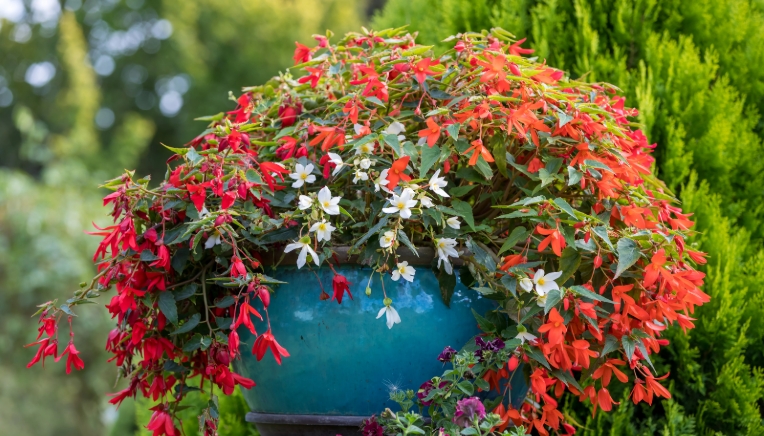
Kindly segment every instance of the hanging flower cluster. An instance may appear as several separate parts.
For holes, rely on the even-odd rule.
[[[30,364],[67,355],[67,370],[84,368],[71,336],[63,354],[57,354],[58,324],[71,321],[78,306],[115,289],[107,308],[116,322],[106,347],[129,384],[110,399],[113,405],[138,394],[158,402],[148,427],[157,435],[179,435],[177,405],[194,389],[230,394],[237,384],[250,389],[255,382],[231,372],[230,363],[241,353],[237,329],[246,328],[257,338],[251,351],[259,361],[268,353],[279,362],[290,353],[279,344],[267,318],[270,297],[279,282],[264,274],[263,264],[294,256],[298,269],[331,268],[342,260],[335,249],[341,246],[378,274],[390,274],[393,280],[417,281],[417,269],[398,257],[402,251],[430,250],[446,304],[454,290],[457,264],[462,283],[498,303],[495,310],[476,317],[483,333],[467,352],[446,349],[438,358],[459,368],[426,383],[416,401],[431,408],[430,432],[454,432],[472,425],[480,435],[504,430],[510,425],[534,428],[540,434],[575,432],[558,410],[559,398],[567,392],[608,412],[614,404],[608,386],[614,382],[629,384],[634,403],[669,396],[649,358],[668,343],[660,335],[670,324],[692,329],[692,310],[709,299],[700,289],[704,276],[692,266],[706,261],[685,242],[693,222],[676,206],[672,195],[651,172],[653,146],[640,130],[632,130],[629,118],[636,115],[610,85],[575,82],[535,59],[505,30],[453,36],[454,48],[435,58],[431,47],[415,44],[414,36],[399,30],[347,34],[336,46],[320,35],[314,48],[297,44],[294,68],[261,86],[245,88],[234,111],[204,118],[210,126],[184,148],[172,148],[166,177],[155,189],[131,172],[104,184],[115,224],[92,233],[103,238],[94,258],[99,273],[65,302],[52,301],[41,305],[37,353]],[[506,388],[521,361],[530,369],[529,392],[521,407],[512,406]],[[389,328],[403,322],[388,295],[373,295]],[[204,434],[215,434],[218,414],[214,400],[199,419]],[[399,416],[386,412],[368,422],[373,432],[396,428]],[[347,278],[335,272],[332,300],[353,299]],[[503,394],[483,402],[472,394],[482,390]],[[266,321],[267,331],[255,331],[252,317]],[[316,297],[327,300],[331,296],[317,285]]]

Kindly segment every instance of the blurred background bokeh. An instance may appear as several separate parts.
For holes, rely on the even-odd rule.
[[[499,26],[527,39],[536,55],[577,78],[608,81],[622,88],[629,105],[640,108],[638,121],[652,142],[658,142],[656,171],[679,196],[686,211],[694,212],[699,234],[692,242],[710,254],[705,291],[714,299],[695,314],[697,327],[688,337],[673,329],[666,332],[673,346],[655,359],[660,373],[671,372],[673,399],[648,408],[624,405],[612,413],[592,415],[573,398],[566,399],[565,413],[584,435],[671,435],[764,434],[762,415],[764,392],[764,188],[764,127],[760,115],[764,107],[764,0],[5,0],[0,0],[0,435],[130,435],[149,418],[126,407],[118,413],[106,403],[105,393],[115,391],[116,373],[102,349],[111,324],[104,310],[83,308],[77,321],[78,344],[87,368],[64,377],[63,364],[23,369],[34,353],[22,347],[36,336],[35,305],[50,299],[64,298],[95,270],[89,260],[98,241],[82,231],[108,222],[97,185],[129,168],[161,180],[169,153],[159,143],[177,147],[191,140],[204,126],[193,118],[233,109],[228,92],[260,83],[292,64],[294,41],[311,44],[310,35],[331,29],[337,35],[366,26],[385,28],[407,24],[422,32],[419,42],[438,45],[447,35]],[[223,405],[223,435],[247,435],[251,428],[231,417],[243,415],[245,406],[234,400]]]

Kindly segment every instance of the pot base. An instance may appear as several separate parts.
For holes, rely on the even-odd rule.
[[[360,427],[364,419],[369,417],[357,416],[332,416],[310,415],[276,414],[249,412],[246,416],[246,421],[255,424],[261,436],[282,436],[286,435],[305,436],[352,436],[361,434]]]

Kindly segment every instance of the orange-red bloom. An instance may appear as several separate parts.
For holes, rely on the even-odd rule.
[[[429,117],[426,121],[428,127],[419,131],[419,137],[427,138],[427,142],[428,146],[432,147],[437,141],[441,133],[441,127],[435,122],[433,117]]]
[[[398,185],[401,180],[406,181],[410,181],[411,177],[405,173],[406,166],[407,166],[410,160],[410,156],[403,156],[403,157],[395,161],[392,165],[388,172],[387,177],[388,183],[387,187],[391,190],[395,189]]]

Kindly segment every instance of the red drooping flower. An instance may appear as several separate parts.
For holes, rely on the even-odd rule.
[[[551,245],[553,251],[557,256],[561,256],[563,250],[566,246],[566,242],[562,234],[557,228],[553,229],[547,229],[540,226],[542,225],[537,225],[536,232],[547,237],[541,241],[538,247],[538,251],[543,251],[547,246]]]
[[[474,166],[477,162],[479,157],[482,156],[486,162],[494,162],[494,158],[490,152],[483,144],[482,139],[476,139],[471,143],[472,147],[468,148],[463,154],[465,155],[472,151],[472,154],[468,163],[469,166]]]
[[[311,54],[312,50],[308,47],[298,42],[295,42],[296,47],[294,53],[293,58],[295,65],[302,63],[307,62],[311,60]]]
[[[305,83],[310,82],[311,88],[315,88],[317,86],[318,82],[323,74],[324,70],[320,68],[305,67],[305,69],[310,73],[309,75],[302,77],[297,81],[300,83]]]
[[[268,330],[257,338],[253,347],[252,352],[256,357],[257,361],[261,361],[267,350],[270,349],[277,363],[280,365],[283,357],[289,357],[288,351],[278,343],[272,333],[270,327]]]
[[[435,121],[433,117],[431,117],[426,119],[427,128],[423,129],[419,131],[418,135],[423,138],[427,138],[427,143],[429,147],[433,147],[439,138],[441,131],[441,127]]]
[[[80,357],[78,356],[79,352],[75,347],[73,342],[71,340],[66,348],[55,360],[57,363],[63,356],[68,354],[67,358],[66,367],[66,374],[71,374],[72,365],[76,370],[80,370],[84,369],[84,363]]]
[[[283,128],[289,127],[295,124],[297,118],[301,113],[301,106],[298,104],[290,104],[284,103],[279,107],[278,112],[278,116],[281,122],[282,129]]]
[[[150,409],[154,411],[146,428],[152,431],[152,436],[175,436],[181,434],[179,430],[175,427],[172,416],[167,411],[167,405],[161,404]]]
[[[411,177],[404,172],[410,160],[410,156],[404,156],[394,162],[389,170],[387,175],[388,185],[387,184],[388,189],[392,190],[396,188],[401,180],[410,181]]]
[[[334,292],[333,293],[332,300],[337,300],[340,305],[345,292],[347,292],[348,295],[352,300],[353,298],[349,288],[349,283],[344,275],[339,274],[335,274],[332,283]]]

